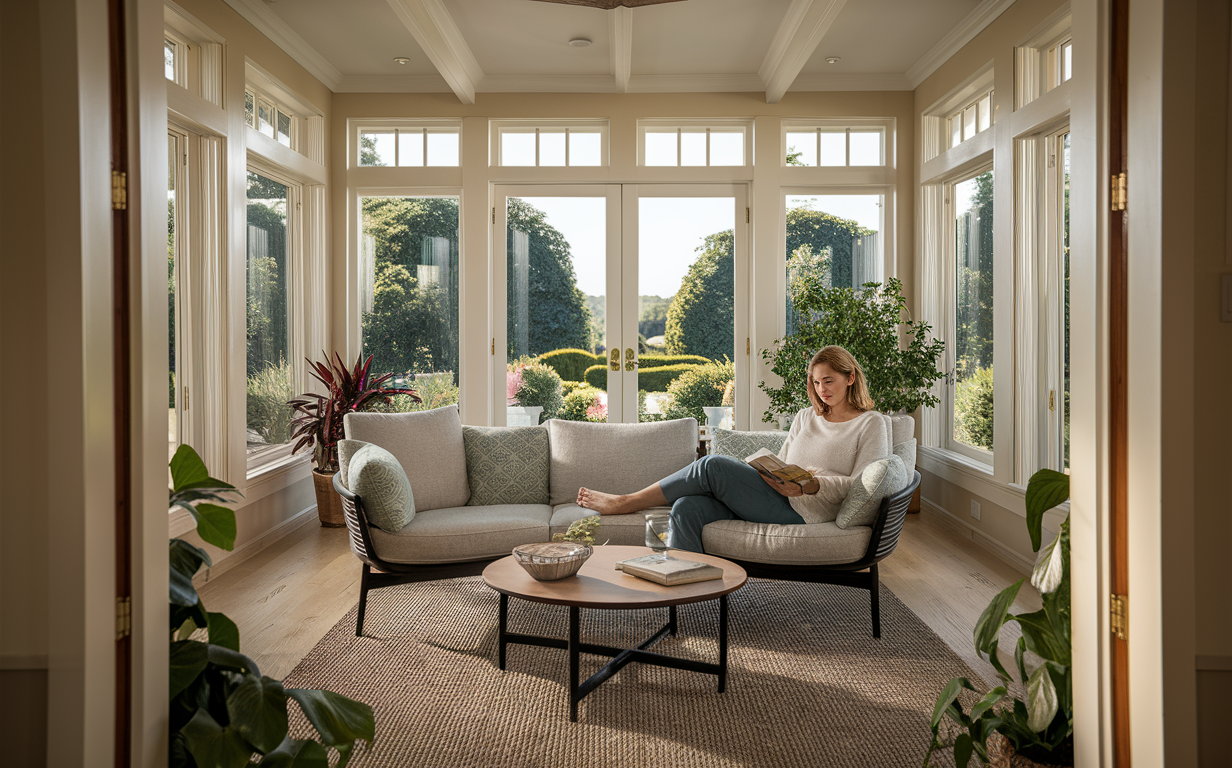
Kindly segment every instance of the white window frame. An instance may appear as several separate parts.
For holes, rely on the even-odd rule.
[[[490,151],[491,165],[508,168],[526,168],[531,167],[554,168],[605,168],[610,166],[610,123],[607,119],[597,120],[586,119],[566,120],[539,120],[494,120],[490,122]],[[506,133],[534,133],[536,137],[536,161],[534,165],[515,164],[506,164],[503,157],[501,136]],[[598,165],[570,165],[570,145],[569,136],[570,132],[587,133],[598,133],[600,137],[600,161]],[[539,162],[539,135],[541,130],[558,131],[563,130],[566,134],[565,150],[566,154],[565,166],[542,166]]]
[[[460,170],[463,160],[463,139],[460,119],[422,119],[418,120],[375,118],[373,119],[349,119],[348,124],[348,170],[361,169],[365,172],[375,172],[385,174],[396,171],[407,173],[416,173]],[[360,138],[363,133],[395,131],[395,161],[393,165],[379,166],[359,165]],[[434,132],[455,133],[458,137],[458,165],[427,165],[427,134]],[[399,150],[396,134],[404,131],[409,133],[423,132],[424,147],[423,151],[424,165],[397,165]]]
[[[995,111],[994,107],[995,89],[989,88],[988,90],[978,94],[946,118],[946,134],[949,148],[954,148],[983,132],[990,129],[995,121]],[[967,125],[967,116],[971,109],[975,111],[974,126],[969,129]],[[985,113],[988,118],[987,125],[982,126]],[[955,142],[955,130],[957,126],[959,137]]]
[[[175,43],[175,78],[169,81],[220,108],[224,106],[224,56],[225,40],[186,11],[172,2],[164,2],[164,40]]]
[[[188,90],[190,85],[189,70],[189,61],[192,57],[193,49],[186,39],[173,29],[165,26],[164,33],[164,48],[169,42],[173,49],[173,76],[168,80]]]
[[[780,164],[792,173],[805,168],[815,171],[819,170],[847,168],[870,169],[892,166],[892,152],[889,145],[893,134],[893,120],[882,119],[865,121],[839,120],[800,120],[790,119],[781,121],[781,141]],[[787,133],[806,133],[814,130],[817,134],[817,156],[820,161],[820,134],[824,132],[844,132],[846,136],[846,162],[842,165],[823,165],[801,166],[790,165],[785,161],[789,150]],[[875,165],[852,165],[850,161],[851,156],[850,135],[853,132],[880,132],[880,162]]]
[[[325,133],[322,113],[251,60],[245,60],[245,92],[254,94],[254,119],[252,124],[244,123],[259,135],[308,159],[312,163],[321,167],[320,175],[323,183],[325,154],[324,149]],[[274,107],[274,136],[260,132],[260,103],[262,99]],[[277,122],[278,111],[291,118],[290,145],[278,141]],[[286,169],[296,172],[295,163],[275,159],[276,163]],[[238,108],[243,118],[244,104],[239,104]],[[304,183],[314,183],[306,179]],[[267,155],[271,152],[261,151]]]
[[[923,112],[921,124],[921,156],[918,160],[923,167],[929,165],[946,153],[962,147],[964,152],[973,157],[992,149],[991,138],[998,122],[997,101],[994,64],[990,61]],[[951,143],[950,118],[987,94],[991,94],[991,120],[988,130],[978,131],[957,145]]]
[[[637,167],[658,170],[668,168],[691,169],[709,168],[730,169],[751,169],[753,165],[753,121],[742,119],[710,119],[688,120],[639,119],[637,125]],[[743,165],[711,165],[710,160],[710,133],[711,129],[727,132],[741,131],[743,136]],[[646,136],[647,132],[662,133],[669,133],[673,131],[677,133],[677,161],[675,165],[659,165],[649,166],[646,162]],[[681,165],[681,140],[680,135],[682,131],[701,132],[703,129],[707,135],[705,165]]]
[[[245,111],[248,96],[252,96],[254,104],[253,121],[247,126],[295,151],[299,150],[299,126],[300,118],[288,107],[255,85],[250,83],[245,87]],[[281,114],[289,118],[290,128],[288,134],[288,142],[284,143],[278,137],[278,119]],[[263,105],[268,106],[272,116],[272,135],[262,130],[261,109]],[[247,123],[247,113],[245,119]]]
[[[1073,46],[1071,3],[1066,2],[1020,41],[1015,48],[1015,109],[1020,109],[1067,82],[1071,77],[1064,77],[1062,57],[1066,46]]]

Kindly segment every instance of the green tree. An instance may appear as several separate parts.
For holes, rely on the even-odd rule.
[[[647,296],[638,297],[641,308],[638,331],[640,335],[646,338],[651,338],[665,334],[666,328],[667,313],[673,297]]]
[[[713,359],[732,356],[734,346],[734,280],[733,231],[729,229],[707,236],[698,250],[699,256],[689,268],[668,309],[665,325],[665,343],[668,355],[693,354]]]
[[[370,136],[361,134],[360,139],[360,166],[384,166],[387,164],[381,160],[376,145],[375,140]]]
[[[975,177],[976,191],[969,210],[959,215],[956,230],[956,250],[958,254],[969,254],[974,250],[976,255],[974,267],[967,263],[957,263],[957,304],[955,335],[956,373],[959,380],[965,379],[978,369],[991,367],[993,363],[993,282],[994,260],[993,231],[993,175],[990,171]]]
[[[862,227],[855,221],[840,218],[831,214],[815,210],[806,205],[788,210],[786,216],[786,253],[795,254],[804,246],[809,246],[811,253],[818,255],[828,252],[829,262],[829,281],[831,286],[861,287],[853,284],[853,247],[860,238],[877,234],[873,231]]]
[[[247,371],[252,374],[287,358],[287,239],[286,186],[249,172],[247,187],[247,220],[248,238],[246,307],[247,325]]]

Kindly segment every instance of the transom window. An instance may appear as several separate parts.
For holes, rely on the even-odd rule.
[[[279,103],[250,84],[245,91],[245,121],[250,127],[288,147],[296,148],[297,119],[290,109]]]
[[[607,165],[607,121],[580,121],[572,124],[493,124],[495,145],[493,156],[499,166],[540,167],[593,167]]]
[[[992,124],[992,103],[994,91],[990,89],[969,102],[965,107],[950,115],[948,119],[950,142],[950,147],[954,147],[969,139],[973,136],[989,128]]]
[[[805,126],[790,126],[785,129],[785,142],[786,148],[784,164],[790,166],[827,167],[860,166],[885,166],[885,129],[880,127]]]
[[[1048,49],[1045,55],[1046,79],[1047,86],[1049,90],[1071,79],[1073,73],[1072,68],[1072,38],[1067,38]]]
[[[730,123],[669,124],[644,121],[639,124],[639,144],[640,164],[644,166],[657,166],[702,167],[709,166],[736,167],[748,165],[751,152],[748,143],[752,133],[747,125]]]
[[[358,166],[365,167],[458,167],[460,163],[460,128],[456,125],[404,125],[392,127],[363,127],[359,128]]]

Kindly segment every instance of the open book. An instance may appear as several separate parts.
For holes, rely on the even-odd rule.
[[[764,476],[777,482],[793,484],[803,489],[804,485],[813,481],[814,477],[810,472],[794,464],[788,464],[779,459],[770,449],[763,448],[743,460]]]
[[[671,586],[722,578],[723,570],[713,565],[695,561],[679,559],[672,557],[663,561],[659,555],[649,555],[615,563],[617,570],[666,586]]]

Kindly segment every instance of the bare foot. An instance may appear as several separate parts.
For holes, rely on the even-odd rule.
[[[596,511],[601,515],[610,515],[627,514],[633,511],[631,503],[627,496],[603,493],[580,487],[577,499],[578,506]]]

